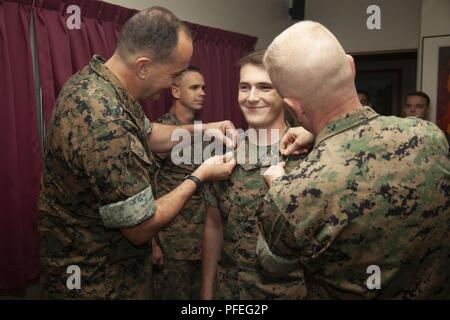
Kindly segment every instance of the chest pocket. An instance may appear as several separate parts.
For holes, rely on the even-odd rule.
[[[155,179],[156,173],[158,166],[158,164],[153,155],[151,151],[147,152],[147,150],[137,138],[133,138],[130,143],[130,148],[132,152],[141,162],[145,168],[148,174],[149,178],[150,185],[153,191],[156,190],[156,183]]]

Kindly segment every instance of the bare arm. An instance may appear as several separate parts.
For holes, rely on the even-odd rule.
[[[194,134],[195,125],[186,125],[176,126],[157,123],[152,123],[152,131],[148,138],[149,147],[152,151],[160,153],[168,153],[175,145],[179,143],[179,140],[172,141],[172,133],[176,130],[184,130],[190,134]],[[207,123],[198,126],[202,133],[213,130],[215,130],[215,136],[225,144],[233,146],[236,145],[237,137],[237,133],[233,124],[229,121],[223,121],[219,122]],[[229,131],[230,137],[225,136]]]
[[[217,265],[222,247],[223,239],[223,225],[219,210],[219,209],[211,206],[207,206],[205,224],[203,234],[202,261],[202,274],[201,297],[202,299],[209,300],[213,298],[213,293],[214,281],[217,269]]]
[[[196,190],[196,186],[194,182],[190,180],[185,180],[178,187],[166,195],[156,200],[156,211],[154,215],[144,221],[136,227],[122,229],[122,234],[134,244],[139,245],[149,241],[159,231],[178,215],[180,211]],[[191,174],[203,181],[214,180],[223,180],[228,178],[232,172],[236,164],[235,160],[230,158],[230,153],[223,156],[215,156],[208,159],[198,168]]]
[[[137,226],[132,228],[122,229],[122,234],[134,244],[139,245],[149,241],[159,231],[173,219],[174,219],[179,212],[190,198],[196,189],[195,183],[190,180],[185,181],[171,192],[155,201],[157,209],[154,215]]]
[[[151,241],[152,241],[152,245],[151,243],[152,249],[152,260],[153,264],[157,265],[162,266],[164,262],[164,256],[161,248],[156,241],[155,237],[153,237]]]

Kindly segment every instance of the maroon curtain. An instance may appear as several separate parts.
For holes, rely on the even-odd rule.
[[[47,125],[55,102],[60,90],[69,77],[87,65],[94,54],[98,54],[107,59],[113,54],[121,25],[133,15],[136,11],[107,3],[93,0],[36,0],[34,13],[35,19],[36,42],[38,53],[38,59],[43,100],[44,119]],[[67,8],[72,5],[78,5],[81,10],[81,22],[80,29],[68,29],[67,21],[71,14],[67,14]]]
[[[39,150],[39,139],[30,43],[30,19],[32,10],[34,15],[38,65],[42,92],[44,120],[47,125],[59,91],[70,76],[86,65],[94,54],[99,54],[108,59],[113,53],[121,26],[137,11],[99,1],[87,0],[0,0],[0,91],[2,114],[0,118],[0,147],[5,151],[0,161],[0,191],[1,195],[0,228],[0,289],[22,288],[27,280],[39,277],[39,245],[37,233],[37,197],[39,190],[41,160]],[[202,69],[207,82],[207,99],[201,118],[205,121],[232,120],[237,127],[245,127],[237,104],[238,70],[236,63],[241,56],[254,48],[256,38],[208,27],[188,23],[194,34],[194,53],[192,64]],[[153,121],[171,106],[171,94],[167,90],[160,100],[143,102],[144,111]],[[81,9],[81,29],[69,30],[66,23],[69,16],[65,10],[71,5],[78,5]]]
[[[38,128],[31,54],[29,35],[30,7],[32,0],[0,0],[0,67],[1,71],[0,80],[1,113],[0,120],[0,147],[3,152],[0,161],[0,289],[12,289],[23,288],[27,280],[31,280],[39,277],[39,251],[37,231],[37,197],[39,189],[40,173],[40,157]]]
[[[137,11],[103,2],[91,0],[36,0],[35,21],[41,85],[43,94],[43,104],[45,123],[48,123],[54,103],[61,88],[70,76],[88,63],[93,54],[99,54],[107,59],[113,54],[121,26]],[[244,122],[237,104],[238,70],[236,63],[244,54],[254,49],[257,38],[213,28],[187,23],[193,33],[194,39],[194,52],[192,64],[200,67],[205,76],[207,84],[207,94],[205,107],[200,118],[204,121],[216,121],[228,119],[234,122],[236,126],[245,127]],[[149,119],[154,120],[167,111],[172,102],[170,91],[166,90],[158,101],[141,101],[142,106]],[[78,5],[82,10],[81,30],[69,30],[65,24],[69,16],[66,12],[67,7],[74,4]]]
[[[247,126],[237,103],[239,76],[239,68],[237,65],[238,60],[246,54],[254,50],[257,38],[245,35],[200,25],[193,24],[186,22],[193,34],[194,40],[194,51],[191,63],[201,69],[204,75],[206,84],[206,95],[204,108],[202,110],[201,119],[205,122],[220,121],[225,119],[230,120],[234,123],[237,128],[246,128]]]

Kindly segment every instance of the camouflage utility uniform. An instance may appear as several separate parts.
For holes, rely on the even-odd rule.
[[[260,148],[250,143],[247,138],[239,144],[235,154],[238,163],[229,180],[225,181],[212,183],[208,192],[208,199],[209,205],[216,207],[220,210],[223,223],[223,245],[220,259],[218,263],[215,299],[270,299],[275,298],[278,291],[279,284],[273,282],[257,271],[259,267],[256,257],[256,247],[258,236],[257,222],[255,214],[268,190],[262,173],[272,164],[272,157],[278,157],[278,153],[272,154],[271,150],[272,146]],[[288,173],[300,164],[299,158],[286,159],[286,169]],[[291,275],[290,280],[296,283],[297,287],[303,285],[304,278],[301,272]],[[304,298],[304,292],[292,292],[294,298]],[[251,149],[256,150],[252,154],[258,154],[256,161],[250,159]],[[295,282],[300,280],[300,284]]]
[[[298,290],[307,291],[307,297],[313,299],[358,298],[450,298],[450,161],[448,157],[448,145],[442,132],[432,123],[414,118],[401,118],[380,116],[367,106],[333,120],[317,136],[313,150],[299,167],[280,179],[274,181],[258,215],[262,233],[258,243],[258,258],[263,268],[260,272],[275,281],[285,281],[287,275],[300,270],[304,270],[306,287],[299,286]],[[287,286],[278,292],[281,298],[290,298],[292,286]],[[379,274],[380,289],[376,289]]]
[[[149,245],[133,246],[121,233],[120,229],[133,227],[152,216],[156,210],[150,182],[156,166],[147,143],[147,137],[151,131],[151,125],[139,104],[131,98],[120,82],[104,64],[104,59],[95,55],[89,65],[71,77],[61,90],[47,134],[42,184],[39,202],[39,225],[41,241],[42,281],[42,291],[45,298],[101,298],[105,299],[128,298],[148,298],[151,278],[151,254]],[[69,276],[66,272],[69,265],[79,266],[81,273],[81,289],[69,290],[66,284]]]
[[[153,277],[155,297],[161,299],[199,299],[201,279],[201,256],[203,227],[205,216],[205,200],[200,192],[192,196],[183,208],[180,214],[163,230],[158,233],[158,241],[163,253],[163,266],[154,266]],[[157,174],[156,193],[158,198],[169,193],[184,181],[185,177],[193,172],[199,166],[194,161],[192,144],[185,149],[191,151],[191,164],[182,163],[177,165],[173,163],[170,154],[165,155],[157,154],[161,166]],[[163,124],[178,125],[183,125],[172,109],[156,121]],[[202,152],[202,144],[201,145],[198,151]]]

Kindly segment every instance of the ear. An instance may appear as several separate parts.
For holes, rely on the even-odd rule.
[[[284,102],[288,105],[289,108],[295,116],[297,120],[301,122],[302,116],[304,113],[304,111],[300,101],[294,98],[283,98]]]
[[[180,90],[178,86],[173,84],[171,87],[172,96],[176,99],[179,99],[180,97]]]
[[[143,80],[146,79],[151,71],[152,65],[152,61],[149,59],[145,57],[141,57],[137,59],[135,63],[136,69],[136,74],[139,78]]]
[[[347,59],[353,74],[354,79],[356,75],[356,70],[354,60],[352,56],[347,54],[346,55]]]

